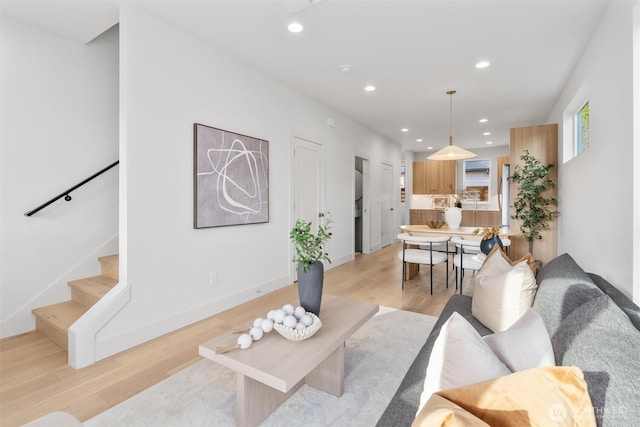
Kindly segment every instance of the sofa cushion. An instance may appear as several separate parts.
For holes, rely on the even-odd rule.
[[[625,314],[606,294],[585,303],[568,315],[560,325],[551,340],[558,364],[580,366],[584,372],[595,411],[598,425],[613,425],[617,426],[636,425],[640,417],[640,334]]]
[[[503,273],[493,277],[479,274],[475,281],[472,305],[472,314],[488,328],[496,332],[504,331],[514,323],[531,307],[537,286],[536,280],[526,261],[522,261],[511,267]]]
[[[482,425],[472,415],[494,427],[507,426],[574,426],[587,427],[596,425],[593,410],[583,375],[579,367],[546,367],[523,371],[489,381],[455,389],[438,392],[424,407],[413,423],[414,427]],[[449,406],[441,398],[450,402]],[[471,420],[471,424],[466,423]]]
[[[586,302],[604,294],[577,264],[570,255],[565,253],[548,262],[539,272],[537,276],[538,287],[532,307],[540,314],[551,337],[562,321],[574,310]]]
[[[483,338],[498,358],[513,372],[544,366],[555,366],[555,358],[549,335],[541,318],[531,307],[525,314],[508,329],[502,332],[484,336]]]
[[[424,387],[420,400],[420,408],[430,398],[432,394],[438,391],[462,386],[491,379],[511,373],[508,368],[504,365],[469,322],[464,319],[460,314],[454,312],[442,327],[431,352],[425,378]]]

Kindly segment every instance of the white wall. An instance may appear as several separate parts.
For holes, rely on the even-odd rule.
[[[34,329],[35,323],[30,309],[68,299],[70,294],[66,281],[100,273],[96,257],[117,249],[118,174],[116,168],[72,193],[72,202],[59,201],[31,217],[24,217],[24,213],[36,207],[118,159],[118,30],[111,30],[87,45],[78,44],[0,15],[0,47],[2,68],[0,106],[0,338]]]
[[[329,251],[335,265],[353,258],[353,152],[363,153],[370,160],[372,176],[369,183],[375,195],[379,188],[379,163],[390,160],[399,171],[400,148],[347,118],[259,73],[170,25],[130,5],[122,10],[120,25],[121,55],[121,236],[121,280],[126,280],[131,289],[131,302],[98,335],[96,354],[100,358],[213,314],[228,307],[291,283],[293,267],[288,234],[294,220],[292,216],[293,136],[299,136],[325,145],[327,172],[327,209],[333,213],[334,226]],[[270,144],[270,223],[194,230],[192,226],[193,204],[193,122],[200,123],[268,140]],[[380,242],[379,227],[372,218],[371,243]],[[208,275],[217,271],[218,285],[210,286]],[[336,128],[325,126],[327,115],[336,118]]]
[[[590,105],[590,147],[580,155],[564,164],[560,156],[559,179],[559,253],[567,252],[588,271],[600,274],[627,295],[632,297],[632,265],[638,262],[640,254],[632,252],[633,202],[638,196],[638,190],[633,191],[633,123],[634,119],[632,97],[632,2],[609,2],[608,8],[550,115],[547,123],[558,123],[561,128],[558,133],[562,139],[562,113],[581,87],[587,85]],[[562,145],[567,141],[560,141],[559,156],[563,154]]]

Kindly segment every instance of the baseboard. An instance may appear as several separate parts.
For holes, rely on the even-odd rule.
[[[275,280],[255,286],[251,288],[233,295],[203,304],[159,320],[105,339],[100,339],[99,334],[95,344],[95,360],[97,361],[129,349],[153,339],[212,316],[253,299],[291,284],[288,276],[284,276]]]

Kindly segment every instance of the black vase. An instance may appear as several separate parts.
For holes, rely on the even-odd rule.
[[[297,268],[298,278],[298,289],[300,305],[305,309],[305,311],[313,313],[319,316],[322,297],[323,280],[324,272],[324,267],[322,263],[318,261],[310,265],[310,269],[308,272],[304,272],[301,265],[299,263]]]
[[[488,255],[493,248],[495,244],[498,244],[502,251],[504,248],[503,244],[501,240],[497,234],[494,234],[491,238],[487,239],[483,239],[480,243],[480,248],[482,253],[486,255]]]

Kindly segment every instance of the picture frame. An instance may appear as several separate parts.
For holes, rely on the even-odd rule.
[[[440,195],[442,196],[432,196],[432,202],[435,210],[436,209],[444,209],[448,207],[449,207],[449,197],[445,195]]]
[[[224,226],[263,223],[269,222],[269,141],[213,127],[195,122],[193,126],[194,140],[194,221],[193,225],[194,229]]]

